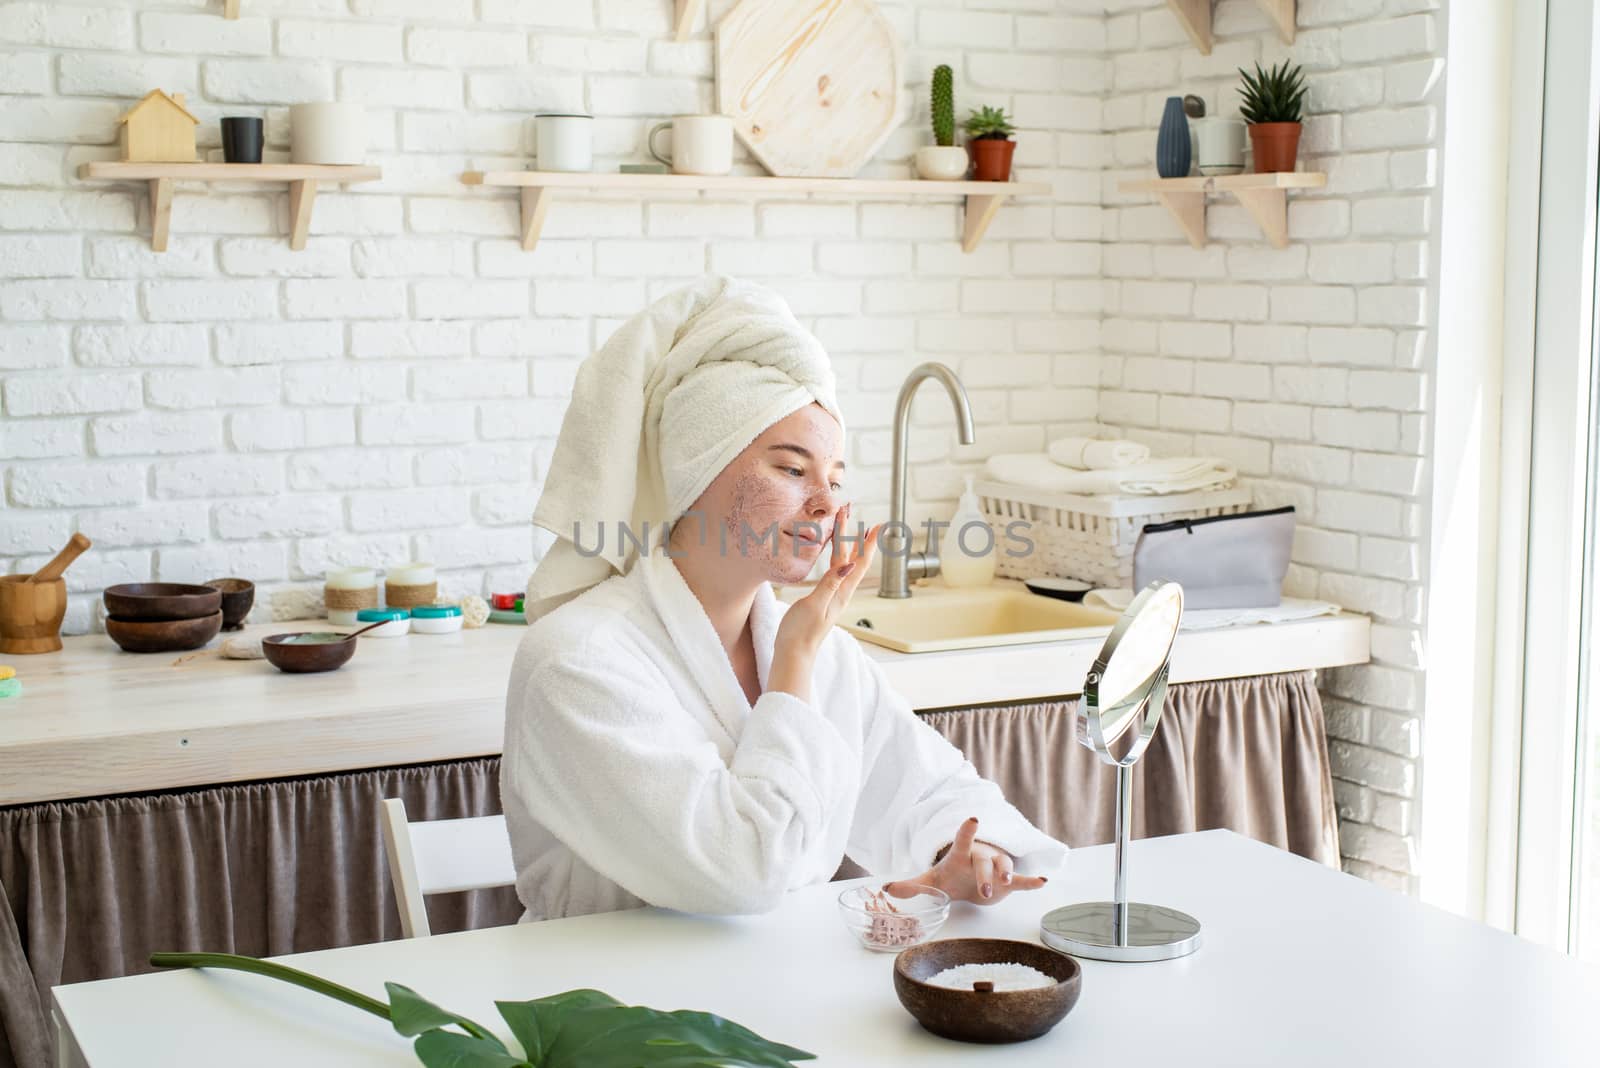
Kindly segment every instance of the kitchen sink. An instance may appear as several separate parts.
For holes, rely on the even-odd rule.
[[[838,624],[860,640],[901,652],[922,652],[977,648],[1105,636],[1119,618],[1117,612],[1036,595],[1018,583],[1004,582],[975,589],[952,589],[933,582],[916,587],[909,599],[878,598],[875,587],[864,582],[838,617]],[[786,591],[788,600],[806,593],[802,589]]]

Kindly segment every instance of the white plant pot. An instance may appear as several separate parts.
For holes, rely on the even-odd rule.
[[[1189,120],[1194,134],[1194,160],[1199,173],[1208,176],[1239,174],[1244,168],[1246,129],[1243,121],[1224,117],[1209,117]]]
[[[923,146],[916,151],[915,160],[917,172],[922,179],[951,181],[964,179],[968,173],[970,162],[966,148],[961,146]]]
[[[366,111],[361,105],[347,103],[308,103],[292,105],[290,135],[291,161],[295,163],[338,165],[364,164],[368,145]]]

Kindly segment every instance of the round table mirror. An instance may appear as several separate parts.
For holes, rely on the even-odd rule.
[[[1172,649],[1182,617],[1183,592],[1177,583],[1156,581],[1138,594],[1106,639],[1086,679],[1077,722],[1078,741],[1116,769],[1115,883],[1113,900],[1081,903],[1052,910],[1041,922],[1041,939],[1046,945],[1071,955],[1111,961],[1157,961],[1183,956],[1199,948],[1200,924],[1191,916],[1171,908],[1128,900],[1128,858],[1132,811],[1132,771],[1154,734],[1162,715]]]

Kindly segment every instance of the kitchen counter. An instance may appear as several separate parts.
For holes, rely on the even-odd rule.
[[[224,661],[211,649],[198,654],[125,654],[103,634],[68,637],[62,653],[6,658],[24,682],[23,697],[0,700],[0,805],[90,797],[493,755],[501,750],[506,678],[523,627],[492,624],[476,631],[386,639],[364,638],[353,661],[333,673],[287,676],[263,661]],[[904,654],[865,645],[893,683],[920,710],[1077,694],[1101,640],[1096,638],[974,650]],[[1180,634],[1170,674],[1174,683],[1278,673],[1366,662],[1370,624],[1364,616],[1342,615],[1297,622]],[[326,625],[282,622],[249,626],[249,637]]]

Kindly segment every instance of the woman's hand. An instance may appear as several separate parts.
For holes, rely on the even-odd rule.
[[[789,693],[803,701],[810,701],[811,675],[817,653],[843,608],[864,577],[873,558],[881,525],[870,530],[847,554],[841,538],[852,506],[844,505],[836,515],[831,542],[832,547],[829,569],[810,594],[792,604],[784,615],[777,632],[767,689]]]
[[[953,900],[961,900],[982,904],[995,904],[1013,891],[1038,889],[1047,883],[1046,877],[1015,875],[1013,869],[1013,858],[1006,852],[987,843],[976,841],[978,818],[972,817],[963,823],[946,855],[931,868],[918,877],[886,884],[883,889],[894,897],[914,897],[918,886],[932,886],[943,891]]]

